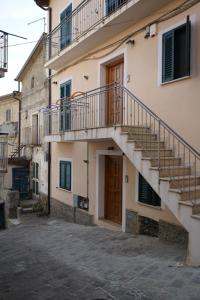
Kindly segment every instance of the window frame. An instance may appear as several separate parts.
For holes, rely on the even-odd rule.
[[[158,37],[158,47],[157,66],[158,66],[157,73],[157,85],[160,86],[164,86],[175,82],[184,80],[189,79],[195,74],[196,74],[196,63],[197,51],[196,47],[197,33],[197,26],[196,28],[197,19],[195,14],[191,14],[190,17],[191,28],[190,35],[191,48],[190,57],[190,76],[187,76],[179,78],[174,80],[163,82],[162,79],[162,50],[163,52],[162,45],[162,40],[163,34],[164,34],[186,23],[186,17],[183,18],[179,21],[161,30],[159,30]]]
[[[11,122],[12,119],[12,111],[11,108],[6,109],[5,114],[6,114],[5,119],[6,122]],[[9,115],[10,118],[9,119],[7,117]],[[9,112],[9,114],[8,113]],[[8,115],[7,115],[8,114]]]
[[[72,159],[60,159],[58,162],[58,170],[59,174],[58,179],[58,185],[59,189],[63,190],[64,191],[71,193],[73,189],[73,164]],[[69,190],[65,181],[65,186],[61,186],[61,163],[63,163],[67,165],[69,162],[70,164],[70,188]],[[65,176],[66,174],[66,168],[65,170]]]
[[[40,192],[39,191],[39,163],[37,162],[33,162],[33,166],[32,169],[33,167],[32,178],[32,191],[34,195],[38,196]]]
[[[166,32],[162,35],[162,83],[165,83],[180,79],[185,77],[189,77],[191,74],[191,70],[190,66],[191,62],[191,24],[190,20],[187,20],[186,22]],[[175,50],[176,34],[180,29],[185,28],[185,37],[186,41],[185,48],[186,54],[188,61],[185,61],[185,74],[183,75],[179,75],[179,77],[175,78]],[[171,77],[169,76],[170,77],[166,79],[165,68],[166,59],[165,55],[166,47],[166,41],[167,37],[171,37],[172,41],[171,40],[172,54],[171,60],[172,58],[171,67]],[[188,30],[188,26],[189,28],[189,33]],[[188,46],[187,42],[188,43],[190,44]]]

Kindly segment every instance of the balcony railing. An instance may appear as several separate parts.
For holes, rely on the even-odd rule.
[[[4,173],[7,172],[8,156],[8,138],[7,134],[2,134],[1,132],[0,137],[0,173]]]
[[[61,13],[61,23],[47,36],[46,43],[46,50],[47,48],[46,59],[47,61],[52,58],[59,54],[62,50],[68,47],[74,43],[74,42],[78,42],[80,38],[84,36],[90,31],[96,28],[100,24],[104,22],[109,16],[120,8],[131,0],[85,0],[72,12],[70,5],[62,15]]]
[[[150,155],[160,173],[161,166],[169,168],[170,175],[168,176],[171,180],[178,175],[174,176],[174,168],[178,168],[175,161],[178,159],[180,164],[178,167],[183,168],[184,172],[181,176],[183,179],[177,182],[177,188],[184,188],[184,180],[188,182],[188,191],[190,200],[197,199],[198,195],[200,178],[200,154],[193,148],[181,137],[126,88],[117,84],[112,84],[85,93],[81,96],[61,99],[56,102],[58,103],[49,109],[44,110],[44,122],[46,131],[46,135],[53,135],[57,134],[61,135],[67,132],[73,132],[79,130],[86,132],[92,129],[99,129],[107,127],[118,126],[129,127],[134,128],[136,134],[141,141],[142,145],[138,146],[144,149],[150,149],[152,150]],[[166,163],[169,156],[175,158],[170,166]],[[153,137],[149,140],[149,134]],[[189,174],[193,176],[186,178]]]

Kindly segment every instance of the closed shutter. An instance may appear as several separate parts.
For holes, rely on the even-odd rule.
[[[71,191],[71,162],[66,162],[65,175],[66,173],[66,189],[69,191]]]
[[[156,206],[161,206],[161,200],[159,196],[152,188],[140,173],[139,176],[139,202],[141,202],[149,205]]]
[[[174,31],[171,31],[163,35],[163,50],[162,67],[162,82],[165,82],[173,80],[174,76]]]
[[[60,161],[60,188],[67,189],[65,190],[71,191],[71,162],[69,161]]]
[[[71,43],[72,33],[72,21],[70,17],[72,14],[72,4],[70,4],[65,11],[62,12],[60,16],[61,29],[60,46],[61,50],[65,48],[65,47]]]
[[[191,21],[189,20],[189,16],[187,17],[186,30],[186,76],[189,76],[191,72]]]
[[[60,107],[60,129],[62,132],[64,128],[63,123],[63,118],[64,120],[63,113],[63,103],[64,99],[63,99],[65,95],[65,88],[62,84],[60,87],[60,96],[61,100]]]
[[[65,162],[61,161],[60,162],[60,188],[66,189],[65,188]]]
[[[71,96],[71,81],[69,81],[65,86],[65,92],[66,102],[65,119],[65,130],[67,130],[71,129],[71,111],[70,100],[66,98]]]
[[[188,16],[187,18],[187,22],[184,24],[164,34],[162,44],[163,44],[162,63],[162,82],[166,82],[184,77],[190,75],[191,50],[191,23]]]

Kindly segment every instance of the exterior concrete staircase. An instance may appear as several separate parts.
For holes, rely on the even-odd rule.
[[[61,111],[59,105],[49,108],[44,111],[44,118],[46,126],[46,135],[48,135],[48,142],[103,140],[108,139],[113,139],[118,146],[152,187],[160,196],[163,204],[167,206],[180,222],[189,234],[188,253],[187,260],[188,264],[200,266],[200,154],[141,101],[130,92],[127,88],[116,83],[109,85],[84,93],[80,96],[71,99],[73,104],[69,104],[69,98]],[[106,106],[105,104],[108,97],[112,100],[113,111],[108,125]],[[71,127],[60,130],[59,122],[61,117],[71,119]]]
[[[154,129],[146,126],[122,126],[114,130],[113,139],[142,175],[160,196],[163,202],[172,212],[177,218],[189,234],[189,238],[187,262],[192,265],[200,265],[200,177],[193,170],[193,161],[189,164],[189,157],[187,160],[183,158],[183,152],[179,156],[173,148],[174,147],[169,147],[165,141],[160,140]]]

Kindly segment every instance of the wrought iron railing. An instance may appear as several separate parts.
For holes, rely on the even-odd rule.
[[[70,11],[70,7],[69,7],[65,17],[61,19],[61,23],[51,32],[48,35],[46,39],[46,59],[47,61],[52,58],[59,54],[62,50],[68,47],[75,42],[78,42],[80,38],[86,35],[90,31],[96,28],[98,28],[99,24],[104,23],[105,19],[120,8],[131,0],[84,0],[74,11]]]
[[[8,135],[6,134],[1,133],[0,136],[0,173],[4,173],[7,172],[8,156]]]
[[[117,84],[112,84],[84,93],[81,96],[59,99],[55,105],[50,108],[44,110],[44,123],[45,135],[56,134],[64,134],[65,132],[115,126],[122,126],[129,134],[129,140],[135,142],[135,149],[142,151],[144,157],[150,158],[152,164],[159,172],[159,178],[167,176],[170,180],[170,188],[185,189],[184,200],[192,200],[195,205],[200,195],[200,154],[193,148],[178,134],[163,121],[143,103],[126,88]]]

